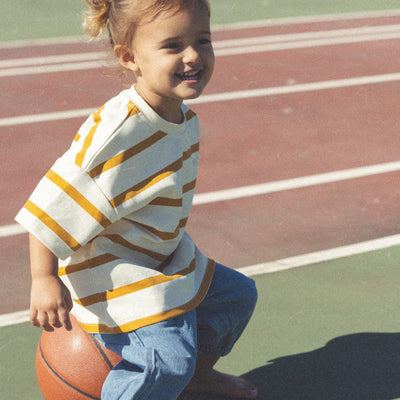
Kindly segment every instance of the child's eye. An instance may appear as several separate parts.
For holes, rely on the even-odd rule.
[[[168,42],[170,43],[166,43],[163,47],[165,49],[176,50],[180,48],[180,44],[177,42]]]
[[[200,39],[199,42],[202,45],[207,45],[211,44],[211,39],[207,38],[202,38],[204,39]]]

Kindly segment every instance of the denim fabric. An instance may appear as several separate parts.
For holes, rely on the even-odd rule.
[[[188,384],[194,373],[197,351],[214,358],[228,354],[246,326],[253,312],[257,299],[257,292],[253,280],[227,267],[216,264],[215,273],[206,298],[197,308],[181,316],[127,333],[111,335],[107,334],[93,334],[106,347],[124,358],[109,374],[103,386],[102,399],[107,400],[175,400]]]

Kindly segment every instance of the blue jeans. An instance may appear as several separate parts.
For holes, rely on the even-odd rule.
[[[216,358],[228,354],[246,326],[253,312],[257,299],[257,292],[253,280],[227,267],[217,264],[212,282],[206,298],[196,309],[178,317],[122,334],[98,334],[94,335],[105,347],[120,355],[123,359],[109,374],[102,388],[102,400],[175,400],[191,380],[195,369],[197,352]]]

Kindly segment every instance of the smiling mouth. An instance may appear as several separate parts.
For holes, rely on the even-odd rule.
[[[200,81],[201,77],[201,71],[197,70],[193,71],[190,71],[179,74],[176,75],[183,81],[188,82],[196,82]]]

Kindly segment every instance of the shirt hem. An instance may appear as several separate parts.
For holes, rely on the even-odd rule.
[[[129,332],[150,325],[170,319],[184,314],[196,308],[204,299],[207,293],[213,277],[215,266],[215,262],[209,259],[208,262],[203,280],[197,293],[190,301],[176,308],[140,319],[119,326],[111,327],[104,324],[88,324],[78,321],[82,328],[89,333],[116,334]]]

